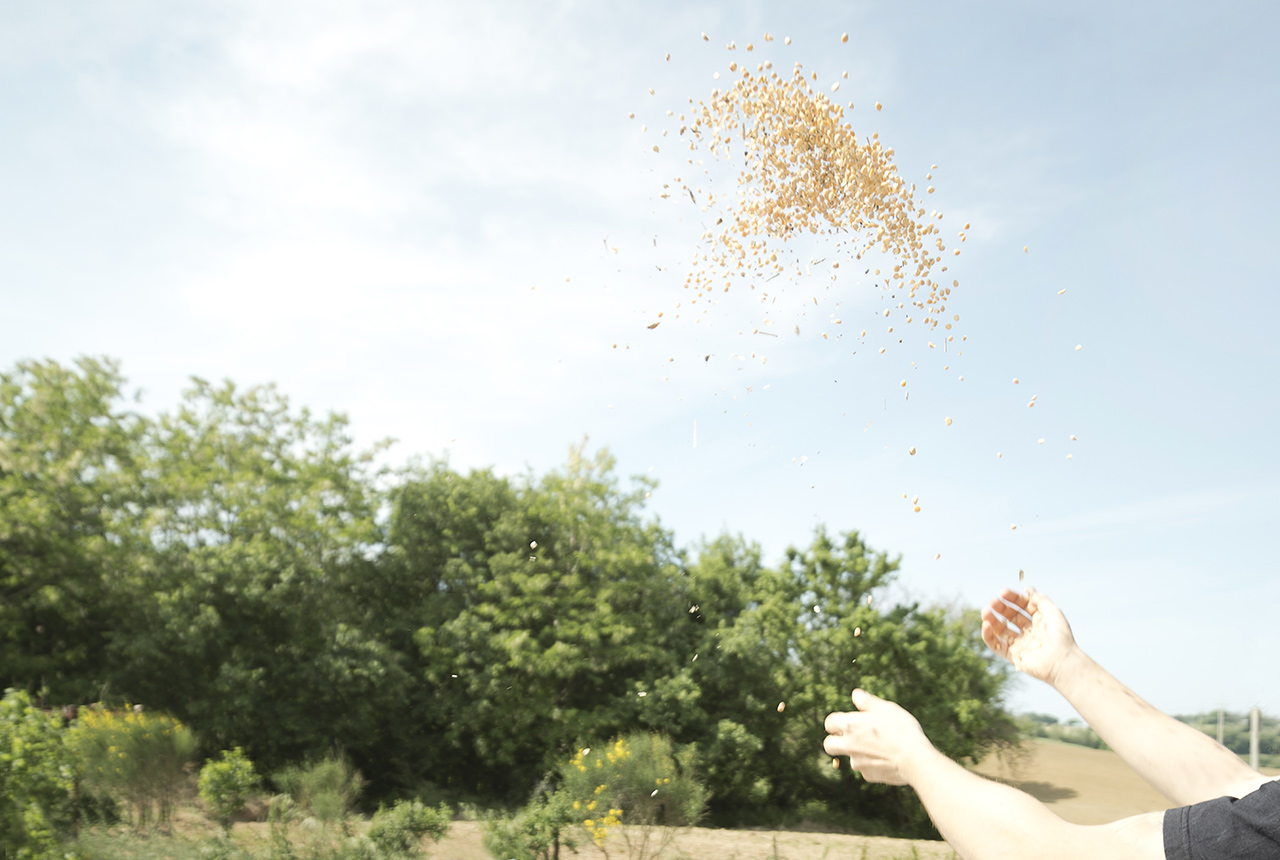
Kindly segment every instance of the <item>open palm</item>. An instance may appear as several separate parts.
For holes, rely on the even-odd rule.
[[[1030,588],[1026,595],[1007,588],[983,613],[982,636],[989,648],[1012,663],[1019,671],[1052,684],[1061,665],[1075,648],[1075,640],[1065,616],[1051,600]]]

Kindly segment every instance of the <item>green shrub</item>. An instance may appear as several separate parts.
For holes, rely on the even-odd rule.
[[[436,842],[446,835],[452,819],[452,813],[448,806],[442,803],[438,808],[429,807],[416,801],[398,801],[389,809],[380,807],[373,817],[368,837],[381,853],[394,857],[414,857],[421,854],[420,844],[424,836],[428,836]]]
[[[570,804],[571,813],[599,847],[605,848],[609,832],[622,822],[629,826],[621,832],[630,860],[648,860],[660,854],[670,843],[678,828],[695,825],[703,816],[708,793],[693,773],[693,749],[687,748],[678,755],[669,740],[661,735],[639,732],[615,739],[605,750],[582,749],[561,771],[562,781],[561,791]]]
[[[273,781],[299,805],[317,819],[327,824],[342,824],[351,811],[363,788],[364,782],[361,776],[343,755],[329,755],[322,759],[299,766],[290,766],[273,775]]]
[[[251,791],[256,787],[258,780],[251,761],[245,756],[241,748],[237,747],[228,751],[223,751],[218,761],[210,760],[201,770],[198,784],[200,797],[216,821],[229,833],[231,829],[232,818],[243,806]]]
[[[155,817],[163,824],[171,818],[178,791],[185,778],[185,769],[194,756],[197,740],[193,732],[179,721],[169,716],[138,711],[115,712],[96,707],[81,710],[75,727],[68,738],[83,770],[85,784],[91,789],[107,793],[130,807],[135,827],[143,827]]]
[[[491,815],[486,818],[483,833],[483,844],[492,857],[502,860],[559,860],[561,846],[575,852],[579,843],[575,836],[575,825],[582,823],[580,818],[575,820],[567,794],[561,792],[549,793],[538,791],[526,807],[514,816]]]
[[[60,836],[70,821],[73,774],[70,757],[64,746],[60,718],[46,714],[34,706],[26,692],[8,690],[0,702],[0,847],[5,855],[13,860],[42,860],[60,855],[57,849]]]

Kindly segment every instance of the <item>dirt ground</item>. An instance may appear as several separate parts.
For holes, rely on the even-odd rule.
[[[850,860],[911,860],[913,845],[920,860],[942,860],[956,856],[945,842],[903,840],[890,838],[819,833],[694,828],[679,835],[664,856],[702,860]],[[492,860],[482,845],[479,822],[455,821],[445,839],[428,850],[432,860]],[[574,854],[564,853],[561,860],[605,860],[604,852],[589,844]],[[625,848],[618,839],[618,845],[610,845],[610,856],[626,858]]]

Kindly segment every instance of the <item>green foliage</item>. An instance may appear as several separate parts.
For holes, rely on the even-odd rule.
[[[124,603],[112,580],[129,576],[135,569],[140,498],[140,441],[146,425],[142,419],[114,407],[125,383],[114,362],[85,358],[72,370],[51,362],[21,362],[13,372],[0,374],[0,652],[4,658],[4,680],[31,691],[44,686],[54,701],[89,701],[108,672],[107,647]]]
[[[569,802],[572,816],[598,847],[607,850],[609,833],[620,824],[628,825],[620,831],[630,860],[649,860],[659,855],[670,843],[678,829],[696,824],[703,817],[708,793],[693,773],[694,750],[675,751],[669,739],[654,733],[634,732],[626,736],[617,738],[605,749],[582,748],[561,770],[561,793]]]
[[[537,790],[527,805],[514,816],[492,814],[486,817],[483,832],[483,844],[492,857],[502,860],[559,860],[561,846],[575,853],[579,843],[576,834],[574,811],[567,793]]]
[[[1062,725],[1055,718],[1040,714],[1026,714],[1018,716],[1017,723],[1019,730],[1024,737],[1043,738],[1098,749],[1109,749],[1108,745],[1089,727],[1074,720]]]
[[[363,778],[344,755],[330,754],[321,759],[299,766],[288,766],[271,777],[276,785],[289,795],[298,806],[307,811],[316,819],[328,825],[344,824],[364,786]]]
[[[404,857],[408,858],[421,856],[421,841],[426,836],[437,842],[447,834],[452,818],[452,813],[448,806],[443,804],[436,808],[429,807],[417,801],[397,801],[391,808],[380,807],[373,817],[367,837],[381,853],[392,858]]]
[[[228,834],[231,829],[233,816],[242,808],[250,793],[260,782],[252,764],[241,748],[237,747],[223,752],[218,759],[208,761],[201,770],[198,782],[199,795],[213,817]]]
[[[44,713],[34,706],[26,693],[8,689],[0,703],[0,853],[14,860],[43,860],[60,856],[58,846],[60,837],[70,821],[73,774],[70,757],[64,747],[60,720]]]
[[[391,472],[374,465],[383,446],[356,450],[343,415],[312,416],[269,386],[243,389],[196,379],[176,408],[147,420],[122,407],[123,378],[114,363],[85,359],[72,367],[28,362],[0,378],[0,647],[14,684],[32,690],[47,681],[56,701],[86,701],[112,691],[199,727],[207,756],[238,745],[267,773],[338,747],[377,781],[368,788],[375,801],[410,796],[428,774],[441,797],[486,803],[523,801],[545,773],[554,773],[579,740],[660,731],[679,748],[696,748],[715,823],[788,821],[819,807],[836,820],[876,820],[897,833],[933,835],[911,792],[866,784],[831,769],[820,751],[824,713],[847,708],[849,691],[858,684],[907,706],[946,755],[971,761],[1016,737],[1016,726],[998,707],[1007,672],[984,653],[977,614],[882,602],[898,563],[856,534],[820,531],[774,566],[742,537],[723,536],[684,551],[644,508],[649,479],[621,480],[607,451],[574,445],[564,468],[507,479],[484,470],[460,474],[439,461]]]
[[[1223,712],[1223,743],[1227,748],[1248,760],[1250,745],[1250,718],[1248,712]],[[1259,764],[1263,767],[1280,767],[1280,718],[1261,713],[1259,721]],[[1218,712],[1213,711],[1200,714],[1177,716],[1177,719],[1194,727],[1216,739]]]
[[[135,827],[144,827],[153,820],[168,824],[172,814],[174,800],[185,777],[185,767],[193,759],[198,741],[189,727],[169,716],[131,710],[122,713],[94,707],[82,709],[68,739],[84,774],[84,782],[90,788],[110,795],[130,808]]]

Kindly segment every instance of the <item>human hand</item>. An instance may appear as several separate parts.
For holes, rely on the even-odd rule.
[[[1011,662],[1017,670],[1054,685],[1059,671],[1070,655],[1078,650],[1070,627],[1064,615],[1052,601],[1029,587],[1025,596],[1011,589],[1005,589],[1000,597],[992,600],[989,608],[983,611],[982,637],[988,647]]]
[[[860,772],[870,782],[905,785],[910,783],[910,767],[917,756],[932,747],[914,716],[897,704],[877,697],[861,689],[852,692],[852,700],[857,712],[833,712],[826,717],[825,726],[828,736],[824,742],[824,750],[831,756],[848,756],[853,769]]]

